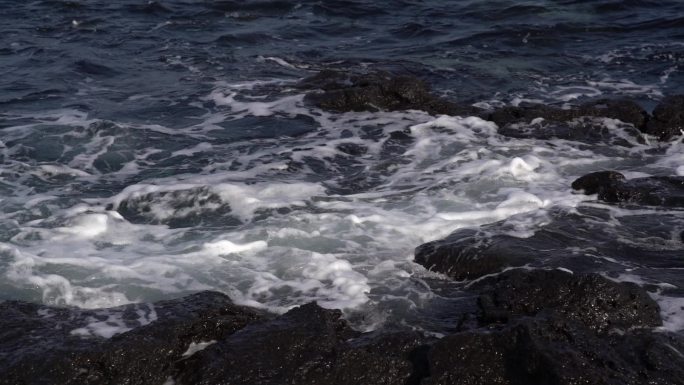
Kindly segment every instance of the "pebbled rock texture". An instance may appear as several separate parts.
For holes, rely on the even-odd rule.
[[[129,305],[121,308],[81,311],[76,309],[56,308],[14,301],[0,303],[0,384],[163,384],[172,373],[173,363],[181,358],[192,342],[215,340],[221,339],[252,322],[262,318],[263,314],[251,309],[234,305],[225,295],[213,292],[203,292],[177,300],[159,302],[145,309],[149,315],[154,312],[156,320],[146,325],[134,322],[140,315],[142,308],[137,305]],[[101,336],[73,332],[86,328],[96,322],[102,322],[99,327],[111,326],[112,318],[129,320],[128,325],[135,328],[107,339]]]
[[[668,333],[653,333],[650,328],[660,324],[657,304],[637,285],[629,283],[617,283],[595,274],[574,275],[560,270],[514,270],[476,283],[471,289],[480,292],[481,328],[451,335],[436,342],[430,351],[428,357],[430,375],[422,384],[534,384],[684,384],[681,350],[684,346],[684,337]]]
[[[461,105],[439,98],[431,94],[429,87],[421,80],[413,76],[405,75],[394,75],[384,72],[357,75],[328,70],[324,70],[315,75],[300,82],[298,86],[305,89],[319,89],[323,92],[314,92],[307,94],[306,100],[322,109],[339,112],[356,111],[397,110],[407,110],[412,109],[421,110],[434,114],[448,114],[453,115],[476,114],[479,110],[473,107]]]
[[[667,96],[654,110],[652,116],[645,128],[643,132],[659,137],[660,140],[667,141],[682,135],[682,130],[684,130],[684,95]]]
[[[507,220],[482,226],[476,230],[470,229],[459,229],[445,238],[418,246],[415,250],[415,261],[430,270],[444,274],[458,281],[477,279],[489,274],[499,273],[508,268],[527,266],[549,268],[567,268],[576,272],[591,272],[598,271],[616,275],[633,272],[647,278],[661,269],[679,269],[684,267],[681,251],[684,247],[677,230],[684,226],[684,216],[676,212],[646,213],[617,216],[608,208],[581,206],[575,209],[552,208],[544,214],[543,225],[525,228],[525,214],[511,217]],[[666,279],[675,286],[684,285],[684,276],[673,274]],[[633,243],[631,239],[649,239],[648,243]],[[634,270],[635,266],[643,266],[643,270]],[[522,230],[525,237],[515,235]],[[656,282],[663,277],[652,276]],[[524,225],[521,229],[519,217]]]
[[[588,174],[579,178],[572,183],[573,189],[582,191],[586,194],[597,194],[599,200],[615,203],[619,202],[642,205],[675,207],[684,207],[684,176],[657,176],[641,178],[636,178],[628,180],[621,173],[613,171],[601,171]]]
[[[12,301],[0,305],[0,384],[123,384],[176,385],[279,384],[375,384],[394,385],[470,384],[681,384],[684,378],[684,340],[680,334],[654,333],[651,328],[660,324],[657,306],[641,287],[630,283],[616,283],[595,274],[571,274],[557,270],[518,270],[483,279],[465,289],[479,296],[478,307],[469,309],[477,324],[439,339],[425,336],[417,332],[397,329],[363,333],[351,329],[338,310],[328,310],[311,303],[277,316],[234,305],[222,293],[204,292],[176,300],[110,309],[88,310],[57,308]],[[90,326],[99,319],[127,326],[111,338],[74,332]]]
[[[551,139],[556,138],[593,143],[606,142],[622,146],[631,145],[610,129],[587,118],[606,118],[619,120],[629,125],[625,131],[643,143],[640,132],[656,136],[663,141],[668,141],[679,136],[684,128],[684,95],[666,97],[655,109],[652,116],[634,101],[625,99],[599,99],[569,108],[561,108],[540,104],[504,107],[488,111],[467,104],[459,103],[434,95],[424,81],[412,75],[398,75],[386,72],[354,73],[330,70],[324,70],[299,82],[295,87],[309,91],[304,100],[322,109],[337,112],[390,110],[422,110],[431,114],[466,115],[477,116],[496,123],[502,135],[519,138]],[[539,123],[535,125],[528,124],[538,119]]]

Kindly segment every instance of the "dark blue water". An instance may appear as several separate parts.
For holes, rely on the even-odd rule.
[[[679,1],[327,1],[156,1],[36,1],[32,2],[2,2],[1,83],[4,110],[30,110],[72,106],[104,118],[123,116],[130,121],[181,125],[197,108],[189,105],[206,92],[214,81],[301,77],[316,69],[331,67],[369,66],[409,71],[429,80],[437,89],[453,93],[457,98],[477,101],[500,94],[504,100],[514,93],[540,97],[540,87],[585,86],[586,82],[625,79],[643,86],[657,84],[661,93],[682,93],[682,73],[676,69],[684,59],[684,4]],[[279,67],[270,57],[282,58],[297,68]],[[128,99],[136,95],[149,95],[144,101]],[[621,93],[609,86],[604,92]],[[669,72],[667,81],[659,81]]]
[[[570,181],[585,172],[614,167],[631,176],[684,174],[682,148],[676,143],[648,149],[635,141],[633,149],[587,148],[577,143],[502,139],[487,122],[450,117],[440,119],[418,112],[331,114],[305,105],[295,82],[326,68],[355,72],[383,70],[420,76],[439,94],[467,103],[497,106],[533,101],[563,106],[601,97],[627,97],[650,109],[665,95],[684,92],[684,2],[678,1],[289,1],[0,1],[0,136],[3,164],[0,176],[0,274],[0,297],[91,307],[162,298],[203,289],[222,290],[239,302],[280,311],[311,300],[365,314],[364,325],[390,320],[412,324],[422,308],[441,298],[422,281],[428,273],[412,262],[413,247],[462,227],[477,226],[525,213],[535,214],[520,220],[539,224],[539,212],[557,205],[574,207],[585,199],[569,192]],[[417,143],[395,143],[389,140],[392,131],[410,129]],[[364,149],[353,156],[335,146],[350,143]],[[665,247],[681,248],[674,236]]]

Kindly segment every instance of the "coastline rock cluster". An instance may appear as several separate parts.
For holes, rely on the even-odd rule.
[[[0,374],[0,384],[283,384],[540,384],[684,384],[684,337],[676,334],[651,331],[661,323],[657,305],[642,288],[632,283],[617,283],[596,274],[572,274],[559,270],[513,270],[477,282],[466,289],[477,294],[477,313],[466,315],[477,321],[443,338],[428,337],[414,331],[399,330],[362,333],[351,329],[338,310],[326,310],[313,303],[298,307],[278,316],[235,305],[223,294],[212,292],[202,292],[180,299],[149,304],[158,319],[109,338],[73,333],[99,316],[118,314],[132,322],[137,305],[94,311],[60,308],[10,301],[0,304]]]
[[[679,249],[665,249],[622,241],[639,237],[668,243],[673,224],[682,222],[676,214],[660,216],[655,224],[646,217],[614,218],[609,210],[584,206],[573,211],[552,208],[546,225],[527,237],[513,236],[514,224],[503,221],[472,229],[460,229],[445,238],[416,247],[415,262],[447,276],[475,302],[462,310],[462,321],[451,334],[437,338],[414,330],[396,329],[363,333],[352,329],[339,312],[310,303],[277,315],[233,304],[225,294],[204,291],[180,299],[94,310],[46,306],[18,301],[0,302],[0,384],[156,384],[160,385],[219,384],[399,384],[408,385],[471,384],[541,385],[554,384],[684,384],[684,336],[663,329],[660,308],[650,294],[655,288],[612,279],[610,274],[625,271],[616,261],[632,263],[634,267],[684,267]],[[591,123],[578,131],[566,122],[588,117],[616,118],[666,142],[680,135],[684,122],[684,96],[667,97],[650,115],[632,101],[601,100],[569,109],[534,105],[486,111],[437,98],[420,79],[383,73],[356,75],[325,71],[300,83],[299,88],[319,90],[308,94],[307,100],[321,108],[338,112],[349,111],[418,109],[437,114],[470,114],[496,122],[502,135],[545,138],[578,138],[591,141],[608,139],[609,133],[592,131]],[[570,187],[609,203],[684,208],[684,180],[681,176],[626,179],[619,171],[601,171],[578,178]],[[182,210],[177,193],[163,193],[122,202],[116,208],[127,218],[150,222],[148,203],[161,195],[174,210]],[[210,211],[218,202],[208,191],[192,191]],[[539,118],[552,123],[524,133],[518,125]],[[347,147],[348,154],[363,152],[361,148]],[[684,286],[684,277],[672,282]]]
[[[595,142],[610,135],[591,124],[567,126],[569,122],[585,117],[617,119],[625,123],[631,124],[639,132],[657,137],[663,141],[669,141],[681,135],[684,128],[684,95],[665,97],[651,115],[634,101],[626,100],[601,99],[567,109],[539,104],[532,104],[520,106],[509,106],[491,110],[485,110],[465,104],[461,104],[435,96],[425,82],[413,76],[405,75],[394,75],[383,72],[378,72],[363,74],[351,74],[337,71],[325,70],[299,82],[298,88],[311,91],[305,96],[308,102],[322,109],[336,112],[390,110],[422,110],[432,114],[465,115],[477,116],[496,123],[502,135],[543,139],[552,138],[569,139]],[[523,130],[517,125],[521,123],[528,123],[536,119],[541,119],[548,123]]]
[[[684,207],[684,176],[655,176],[626,180],[623,174],[615,171],[601,171],[584,175],[573,182],[571,187],[575,190],[580,190],[589,195],[597,194],[598,199],[606,202],[617,203],[627,203],[654,206],[677,207]]]

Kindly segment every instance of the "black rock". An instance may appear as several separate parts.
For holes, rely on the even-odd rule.
[[[623,137],[622,133],[590,118],[579,118],[569,121],[544,121],[533,124],[521,123],[506,124],[498,129],[499,134],[509,137],[524,139],[533,139],[544,140],[557,139],[570,140],[593,144],[594,143],[605,143],[625,147],[632,147],[631,143]],[[626,125],[621,127],[624,132],[632,136],[637,141],[641,142],[639,131],[635,128]]]
[[[231,215],[231,207],[215,193],[205,187],[180,190],[152,192],[134,195],[114,205],[109,206],[108,209],[115,210],[127,220],[133,223],[164,224],[172,228],[193,227],[202,224],[208,225],[235,226],[241,224],[241,220]]]
[[[618,145],[627,146],[630,145],[605,126],[585,117],[596,118],[606,118],[617,119],[625,123],[631,124],[635,128],[626,127],[627,132],[636,137],[647,122],[648,114],[638,104],[628,100],[613,100],[603,99],[584,104],[578,107],[564,109],[538,104],[504,107],[483,115],[485,119],[495,122],[499,127],[499,133],[503,135],[517,138],[552,139],[560,139],[573,140],[591,143],[600,142],[613,142]],[[539,118],[544,119],[537,124],[529,125],[533,120]]]
[[[684,345],[684,338],[678,334],[652,332],[652,327],[660,325],[659,308],[643,289],[633,283],[616,283],[596,274],[572,274],[558,270],[535,270],[517,269],[472,284],[467,289],[480,293],[481,321],[483,328],[452,334],[436,342],[428,353],[429,375],[421,384],[531,384],[684,384],[684,357],[680,353]]]
[[[656,176],[626,180],[623,174],[613,171],[603,171],[588,174],[579,178],[572,183],[572,189],[581,190],[586,194],[598,194],[598,199],[608,202],[620,202],[643,205],[677,207],[684,207],[684,177],[678,176]]]
[[[253,310],[235,305],[223,294],[211,292],[203,292],[176,300],[164,301],[151,305],[128,305],[120,308],[93,310],[84,310],[50,307],[14,301],[8,301],[0,304],[0,384],[163,384],[172,373],[172,363],[180,359],[192,343],[221,339],[250,323],[262,318],[262,314]],[[88,325],[101,321],[100,328],[123,322],[134,329],[107,339],[97,335],[87,335]],[[146,311],[147,322],[140,322],[142,311]]]
[[[419,349],[426,339],[415,333],[399,333],[372,335],[363,335],[350,329],[346,323],[340,319],[341,313],[336,310],[324,310],[313,303],[295,309],[276,319],[251,325],[179,363],[178,372],[174,377],[177,384],[280,384],[284,383],[303,384],[405,384],[413,375],[416,366],[412,359],[414,350]]]
[[[524,122],[526,123],[538,118],[551,121],[559,122],[568,121],[582,117],[602,117],[621,120],[620,121],[631,124],[637,128],[643,127],[646,123],[648,116],[646,111],[633,101],[627,100],[616,100],[602,99],[583,104],[578,107],[565,109],[539,104],[534,104],[522,106],[512,106],[500,108],[489,113],[486,117],[500,126],[504,126],[508,124]]]
[[[606,99],[601,99],[580,105],[577,114],[581,116],[601,117],[617,119],[623,122],[628,123],[639,129],[644,128],[649,118],[648,114],[643,108],[633,101],[621,99],[616,100]]]
[[[661,102],[654,110],[651,118],[643,131],[648,134],[656,136],[661,140],[666,141],[670,140],[681,135],[684,128],[684,95],[677,95],[664,98]]]
[[[568,121],[582,116],[577,110],[564,109],[538,104],[523,106],[510,106],[497,109],[484,116],[488,120],[492,121],[500,127],[504,127],[507,125],[517,123],[528,123],[535,119],[540,118],[551,121],[558,122]]]
[[[590,329],[600,333],[605,333],[617,329],[624,331],[633,328],[655,327],[661,324],[658,305],[641,287],[632,283],[617,283],[597,274],[573,274],[556,269],[552,270],[513,270],[475,283],[471,288],[482,292],[479,300],[483,322],[507,320],[519,316],[534,316],[541,313],[552,313],[571,320],[579,322]]]
[[[513,249],[498,253],[499,248],[495,240],[488,245],[477,230],[463,229],[455,232],[443,239],[431,242],[418,246],[415,250],[415,262],[430,270],[445,274],[454,279],[459,280],[475,279],[485,275],[499,272],[508,267],[521,266],[535,261],[537,256],[527,250],[518,251]],[[483,243],[473,242],[474,239],[483,240]]]
[[[583,190],[585,194],[598,194],[602,191],[614,189],[617,184],[625,180],[624,175],[618,172],[612,171],[602,171],[598,172],[594,172],[583,176],[574,181],[571,186],[575,190]]]
[[[440,240],[427,243],[416,248],[415,261],[428,269],[445,274],[456,280],[473,280],[488,274],[498,273],[509,267],[525,266],[552,268],[564,267],[578,273],[600,271],[609,274],[620,274],[631,268],[632,273],[678,285],[684,285],[684,277],[673,275],[664,278],[659,275],[670,269],[684,268],[684,261],[681,257],[681,248],[673,243],[673,230],[684,228],[684,217],[675,213],[635,213],[631,215],[614,216],[609,209],[581,206],[575,209],[552,208],[539,225],[523,228],[525,237],[514,235],[520,231],[518,219],[526,219],[528,214],[513,216],[508,220],[482,226],[478,230],[461,229]],[[648,242],[632,242],[636,239],[648,239]],[[636,270],[635,266],[644,267]]]
[[[336,148],[340,151],[346,154],[353,156],[361,156],[367,153],[368,149],[366,146],[360,144],[352,143],[340,143]]]
[[[276,316],[234,305],[223,293],[203,292],[176,300],[106,309],[90,310],[51,307],[14,301],[0,303],[0,384],[48,384],[53,385],[112,384],[194,384],[417,384],[427,374],[426,344],[433,341],[415,332],[391,331],[363,334],[353,330],[342,320],[340,311],[323,309],[313,303],[296,308],[281,316]],[[105,331],[107,327],[122,328],[115,336],[98,335],[96,326]]]
[[[684,360],[679,352],[684,348],[684,341],[680,336],[672,334],[656,334],[649,331],[642,331],[621,335],[599,336],[579,323],[560,317],[521,318],[503,327],[486,332],[478,331],[460,333],[448,336],[438,341],[429,353],[430,377],[423,381],[422,385],[445,384],[559,385],[588,384],[684,384]]]
[[[432,114],[469,115],[475,114],[480,111],[473,107],[460,105],[437,97],[431,94],[429,87],[421,80],[413,76],[407,75],[394,75],[384,72],[376,72],[368,74],[348,74],[335,71],[325,70],[300,82],[298,88],[320,90],[322,92],[312,92],[306,95],[306,100],[322,109],[339,112],[357,111],[398,110],[407,110],[411,109],[422,110]]]

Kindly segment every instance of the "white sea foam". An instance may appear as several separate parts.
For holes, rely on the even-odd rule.
[[[10,238],[0,243],[3,274],[17,292],[42,299],[45,303],[93,308],[110,306],[208,289],[227,292],[235,302],[281,312],[315,300],[325,307],[367,311],[364,329],[398,314],[400,308],[412,310],[435,295],[420,279],[430,274],[412,262],[415,247],[459,229],[509,219],[511,236],[528,237],[549,219],[545,212],[554,206],[575,207],[596,197],[573,193],[569,186],[581,174],[602,169],[624,170],[632,178],[638,162],[642,174],[684,173],[681,140],[662,146],[662,154],[644,151],[649,148],[622,131],[624,124],[611,119],[599,119],[595,122],[623,135],[633,147],[599,145],[592,147],[565,140],[516,139],[498,136],[496,124],[474,117],[435,116],[419,111],[332,114],[305,106],[302,95],[290,90],[279,97],[259,95],[259,88],[283,84],[275,81],[218,84],[203,102],[213,104],[216,110],[201,117],[201,123],[175,129],[154,125],[118,124],[112,128],[97,128],[103,123],[75,111],[54,112],[34,119],[76,128],[66,135],[82,150],[63,164],[28,165],[13,161],[2,165],[17,196],[3,197],[3,219],[13,226]],[[172,157],[183,157],[181,165],[195,157],[208,160],[199,167],[170,173],[154,163],[153,156],[168,150],[158,143],[132,151],[120,169],[105,172],[95,168],[96,158],[117,149],[117,134],[106,129],[133,135],[169,135],[174,143],[187,139],[188,147],[166,152]],[[294,136],[238,141],[223,140],[232,122],[251,116],[294,117],[302,115],[316,128]],[[559,90],[553,97],[568,101],[624,86],[624,92],[652,92],[646,87],[609,81]],[[105,336],[131,326],[114,318],[98,318],[75,334]],[[75,187],[59,182],[40,192],[26,186],[25,175],[40,175],[50,184],[53,176],[81,183]],[[8,138],[20,139],[36,133],[40,125],[23,125],[7,128]],[[170,219],[196,215],[207,222],[172,229]],[[113,190],[108,194],[78,194],[79,186]],[[677,308],[673,305],[668,325],[677,326]],[[136,216],[114,211],[125,203]],[[137,324],[152,320],[152,313],[145,312]],[[403,142],[392,137],[397,131],[410,138]],[[223,216],[238,220],[222,226]],[[352,156],[344,146],[358,146]],[[151,172],[143,178],[129,178]]]
[[[83,337],[94,337],[110,338],[118,334],[124,333],[131,330],[135,327],[147,325],[157,320],[157,314],[153,305],[136,305],[136,313],[139,317],[135,322],[123,319],[123,309],[108,309],[95,311],[95,314],[88,317],[84,326],[70,331],[70,334]]]
[[[664,324],[659,328],[666,331],[675,332],[684,330],[684,298],[680,297],[671,297],[658,294],[652,294],[652,297],[657,301],[660,308],[660,314]]]
[[[195,342],[191,342],[188,348],[181,356],[186,358],[191,356],[196,353],[205,349],[216,342],[215,340],[211,340],[211,341],[200,342],[196,343]]]

